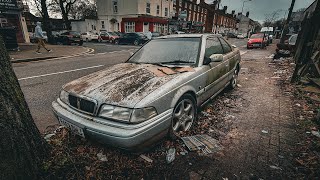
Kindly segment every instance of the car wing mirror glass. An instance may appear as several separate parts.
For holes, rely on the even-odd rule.
[[[223,61],[223,55],[221,54],[214,54],[210,56],[211,61],[214,62],[219,62]]]

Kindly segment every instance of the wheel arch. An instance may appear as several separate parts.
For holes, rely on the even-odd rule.
[[[175,106],[178,102],[181,97],[186,94],[190,94],[194,99],[195,101],[195,105],[197,105],[197,98],[195,89],[191,86],[185,86],[181,88],[180,88],[175,94],[173,97],[170,108],[174,108]]]

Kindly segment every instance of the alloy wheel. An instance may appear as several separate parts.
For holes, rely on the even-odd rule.
[[[134,46],[135,44],[136,46],[139,45],[139,41],[137,40],[135,40],[134,42]]]
[[[231,83],[231,87],[234,88],[236,87],[237,83],[238,73],[237,68],[236,68],[232,77]]]
[[[189,130],[191,127],[195,119],[195,106],[191,99],[184,99],[180,101],[175,108],[173,114],[172,125],[172,129],[173,133],[177,136],[179,136],[180,132],[184,132]]]

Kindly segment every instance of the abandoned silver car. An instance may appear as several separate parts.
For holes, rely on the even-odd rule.
[[[191,128],[196,119],[198,108],[214,97],[226,87],[235,88],[240,67],[240,54],[238,48],[231,46],[221,35],[205,34],[182,34],[157,38],[147,43],[124,63],[115,65],[73,81],[63,86],[59,98],[52,103],[53,109],[60,123],[82,137],[88,137],[110,145],[126,149],[135,149],[151,145],[167,135],[176,138]]]

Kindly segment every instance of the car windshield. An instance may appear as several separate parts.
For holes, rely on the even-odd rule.
[[[263,34],[253,34],[251,37],[252,39],[259,38],[263,38]]]
[[[80,33],[75,31],[70,31],[70,33],[71,35],[80,36]]]
[[[197,63],[198,56],[199,52],[200,42],[200,38],[170,38],[168,39],[159,39],[153,40],[148,43],[144,46],[136,53],[130,58],[128,62],[133,63],[138,63],[159,64],[168,64],[172,65],[177,64],[182,64],[193,65]]]

